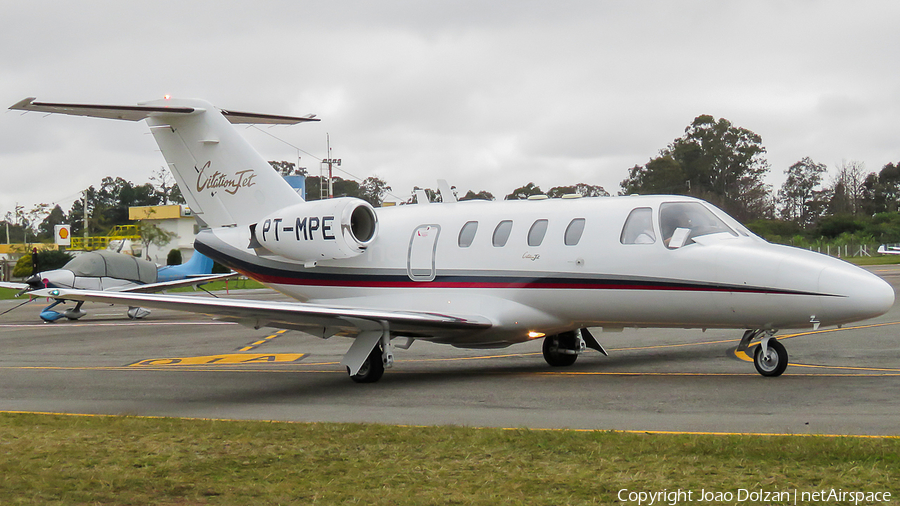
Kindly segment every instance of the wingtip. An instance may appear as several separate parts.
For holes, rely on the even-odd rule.
[[[9,107],[10,110],[28,110],[31,108],[29,107],[36,99],[36,97],[29,97],[24,99]]]

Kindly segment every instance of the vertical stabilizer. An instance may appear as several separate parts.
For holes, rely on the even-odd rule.
[[[189,260],[184,264],[160,267],[158,271],[158,282],[164,282],[183,279],[193,276],[206,275],[212,273],[213,264],[213,260],[199,252],[195,251]]]
[[[188,204],[196,216],[210,227],[240,226],[255,223],[275,211],[303,200],[265,160],[243,138],[221,112],[208,103],[195,100],[166,100],[165,104],[177,107],[189,107],[195,110],[189,114],[176,114],[158,113],[150,115],[146,120]],[[163,104],[151,102],[143,105],[156,106]]]

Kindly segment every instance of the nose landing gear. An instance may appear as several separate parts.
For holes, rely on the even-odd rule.
[[[756,329],[757,330],[746,330],[738,347],[738,351],[747,351],[752,340],[764,334],[752,355],[755,368],[760,375],[768,377],[776,377],[781,375],[785,371],[788,364],[788,354],[783,344],[773,338],[776,331]]]

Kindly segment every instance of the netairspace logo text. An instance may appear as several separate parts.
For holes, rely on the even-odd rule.
[[[856,505],[865,504],[887,504],[892,502],[892,492],[860,491],[846,491],[842,489],[828,489],[805,491],[794,489],[785,490],[737,489],[732,491],[692,490],[685,490],[635,491],[621,488],[618,492],[618,500],[624,503],[632,503],[642,506],[666,505],[671,506],[693,502],[712,503],[732,503],[799,504],[814,504],[847,503]]]

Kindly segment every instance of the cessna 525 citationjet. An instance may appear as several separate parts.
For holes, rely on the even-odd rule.
[[[315,119],[235,112],[219,109],[204,101],[163,99],[132,106],[39,103],[29,97],[10,109],[137,121],[145,119],[187,201],[203,228],[195,240],[196,250],[295,299],[296,303],[47,289],[34,295],[203,313],[253,326],[300,330],[325,339],[337,335],[355,338],[342,361],[354,382],[375,382],[393,362],[393,348],[407,348],[416,338],[463,348],[499,348],[543,337],[543,355],[551,366],[569,366],[588,347],[606,353],[587,327],[617,330],[627,327],[728,328],[745,330],[740,346],[747,350],[753,341],[755,367],[763,376],[779,376],[789,361],[784,346],[772,337],[778,329],[840,325],[885,314],[894,303],[893,287],[875,275],[840,260],[803,250],[766,243],[719,209],[703,201],[685,196],[662,196],[458,202],[447,191],[441,204],[424,203],[377,209],[355,197],[305,202],[238,133],[231,123],[295,124]]]

